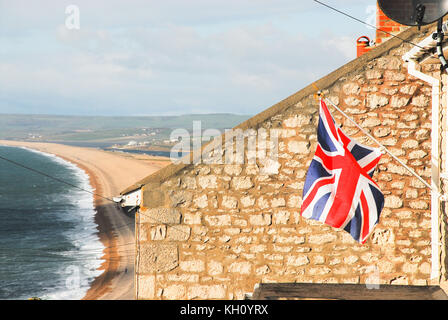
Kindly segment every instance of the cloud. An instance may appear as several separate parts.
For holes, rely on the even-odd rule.
[[[256,3],[247,0],[211,1],[200,0],[190,1],[171,0],[167,1],[75,1],[81,11],[81,30],[68,30],[63,23],[64,15],[63,6],[51,1],[42,1],[39,5],[18,0],[0,14],[0,19],[7,28],[0,38],[8,50],[0,50],[0,101],[0,112],[79,114],[181,114],[191,112],[220,112],[257,113],[298,90],[353,58],[355,53],[355,38],[339,32],[327,24],[315,25],[317,32],[307,32],[314,26],[304,25],[301,20],[291,19],[291,11],[296,15],[316,8],[315,3],[287,0],[261,0]],[[20,15],[19,19],[12,21],[7,13]],[[356,1],[340,1],[348,4]]]

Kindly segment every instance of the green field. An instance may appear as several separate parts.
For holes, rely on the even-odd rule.
[[[250,115],[220,114],[207,114],[172,116],[113,117],[99,116],[68,116],[0,114],[0,139],[15,140],[66,142],[99,142],[107,144],[125,144],[131,139],[138,141],[162,141],[169,138],[170,134],[174,129],[181,128],[191,131],[193,127],[193,121],[201,121],[201,126],[203,130],[212,128],[222,130],[233,127],[248,119]]]

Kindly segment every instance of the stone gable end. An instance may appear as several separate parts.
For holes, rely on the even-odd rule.
[[[384,155],[374,177],[385,196],[385,206],[376,229],[364,245],[357,244],[348,233],[299,216],[306,173],[316,147],[316,127],[318,120],[318,105],[310,88],[283,103],[288,105],[276,111],[267,111],[264,121],[247,121],[246,126],[252,129],[265,129],[269,139],[275,131],[278,139],[278,156],[275,174],[263,174],[262,169],[267,163],[250,161],[246,150],[244,164],[187,164],[155,185],[143,186],[144,198],[136,220],[137,251],[141,253],[136,265],[136,293],[138,299],[243,299],[245,293],[253,292],[255,284],[272,282],[337,283],[363,284],[367,283],[425,285],[430,284],[431,252],[430,194],[428,189],[389,156]],[[332,73],[333,80],[317,82],[325,95],[366,129],[392,152],[429,182],[431,175],[431,88],[424,82],[408,74],[406,65],[400,58],[412,45],[393,39],[360,58],[357,66],[341,68],[338,75]],[[349,121],[329,106],[336,121],[348,135],[367,145],[375,145]],[[420,41],[426,34],[406,32],[412,42]],[[222,157],[228,151],[224,147]]]

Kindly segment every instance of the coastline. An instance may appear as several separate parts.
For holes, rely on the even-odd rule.
[[[74,162],[61,156],[58,156],[74,164],[84,171],[89,177],[90,184],[95,193],[93,196],[94,207],[96,212],[95,213],[94,221],[97,226],[98,234],[99,239],[105,248],[103,251],[103,255],[101,258],[103,261],[98,269],[103,271],[100,275],[95,278],[82,300],[96,300],[107,293],[111,290],[110,284],[117,272],[120,258],[121,258],[118,252],[117,241],[113,233],[113,224],[111,220],[108,216],[102,205],[103,199],[97,196],[103,194],[102,191],[101,184],[97,180],[94,173],[86,167],[79,163]]]
[[[169,159],[160,158],[156,159],[149,156],[117,153],[90,148],[76,147],[51,143],[27,142],[0,140],[0,145],[25,147],[54,155],[74,164],[88,175],[90,184],[95,193],[93,197],[95,212],[94,220],[97,226],[98,236],[104,247],[101,265],[98,270],[104,271],[93,280],[88,290],[82,300],[97,300],[101,299],[108,300],[134,300],[134,279],[133,275],[134,265],[134,218],[128,216],[115,204],[106,199],[117,195],[128,186],[169,164]]]

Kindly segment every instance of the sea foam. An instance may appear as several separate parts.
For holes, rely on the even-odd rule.
[[[46,299],[65,300],[78,300],[83,298],[87,292],[93,280],[104,272],[103,270],[98,270],[104,260],[102,260],[103,252],[105,248],[98,236],[98,230],[94,219],[96,211],[94,205],[93,195],[95,190],[92,188],[88,174],[82,169],[70,162],[55,155],[25,147],[19,147],[28,151],[40,154],[63,166],[69,170],[75,175],[77,182],[77,188],[73,188],[69,194],[63,195],[67,204],[68,210],[66,219],[77,222],[74,230],[66,231],[66,236],[74,246],[74,249],[69,250],[57,253],[60,255],[68,258],[66,262],[61,262],[61,266],[58,272],[61,278],[65,279],[65,286],[54,289],[40,298]]]

